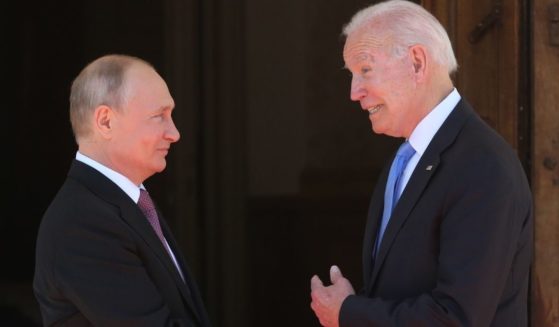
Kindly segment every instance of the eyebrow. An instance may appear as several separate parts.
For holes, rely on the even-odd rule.
[[[354,61],[354,62],[358,62],[369,61],[373,63],[375,62],[374,56],[368,53],[362,53],[358,55],[357,56]],[[345,65],[344,63],[343,69],[345,69],[349,70],[349,68],[346,63]]]
[[[174,106],[170,105],[165,105],[167,106],[162,106],[155,110],[155,112],[159,112],[172,111],[174,110]]]

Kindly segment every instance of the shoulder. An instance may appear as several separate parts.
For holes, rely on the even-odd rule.
[[[107,201],[81,183],[69,177],[64,183],[46,210],[41,220],[37,237],[37,244],[54,249],[58,249],[75,246],[86,242],[96,235],[128,234],[128,228],[122,219],[120,207]]]
[[[69,177],[62,186],[47,209],[43,218],[45,220],[57,220],[62,223],[70,224],[73,222],[77,222],[91,216],[102,217],[108,214],[114,214],[118,213],[118,208],[110,203],[104,200],[84,185]]]
[[[451,177],[455,186],[460,185],[467,187],[477,188],[484,187],[504,192],[514,190],[523,197],[530,193],[526,174],[515,150],[503,137],[472,110],[465,120],[462,127],[458,132],[454,140],[441,154],[441,163]]]
[[[521,168],[520,162],[516,152],[510,144],[494,129],[474,113],[466,121],[462,129],[458,134],[454,145],[448,149],[451,154],[462,156],[467,162],[479,165],[495,165],[505,171],[518,173]]]

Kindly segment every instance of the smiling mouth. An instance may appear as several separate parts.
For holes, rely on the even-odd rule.
[[[383,105],[378,105],[371,107],[366,110],[369,112],[369,116],[374,114],[380,110],[382,106]]]

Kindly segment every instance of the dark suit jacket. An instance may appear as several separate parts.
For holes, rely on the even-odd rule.
[[[533,226],[531,193],[523,170],[515,153],[503,139],[480,119],[463,99],[439,129],[421,158],[395,208],[374,263],[371,255],[383,209],[383,198],[389,167],[382,173],[372,197],[364,238],[363,257],[364,288],[360,294],[348,297],[342,305],[340,313],[340,327],[375,326],[482,326],[504,327],[527,326],[529,272],[533,248]]]
[[[44,326],[210,326],[200,295],[177,245],[167,225],[159,212],[162,230],[184,273],[185,283],[181,278],[172,260],[138,206],[115,184],[96,170],[78,161],[74,161],[65,182],[43,217],[37,239],[34,291],[40,305]]]

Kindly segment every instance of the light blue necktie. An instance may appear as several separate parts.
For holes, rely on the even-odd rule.
[[[385,190],[384,205],[384,209],[381,223],[373,252],[373,258],[375,258],[381,243],[383,235],[390,219],[393,210],[402,192],[402,183],[401,179],[404,170],[409,160],[415,153],[415,151],[409,142],[405,141],[400,147],[392,163],[389,174]]]

